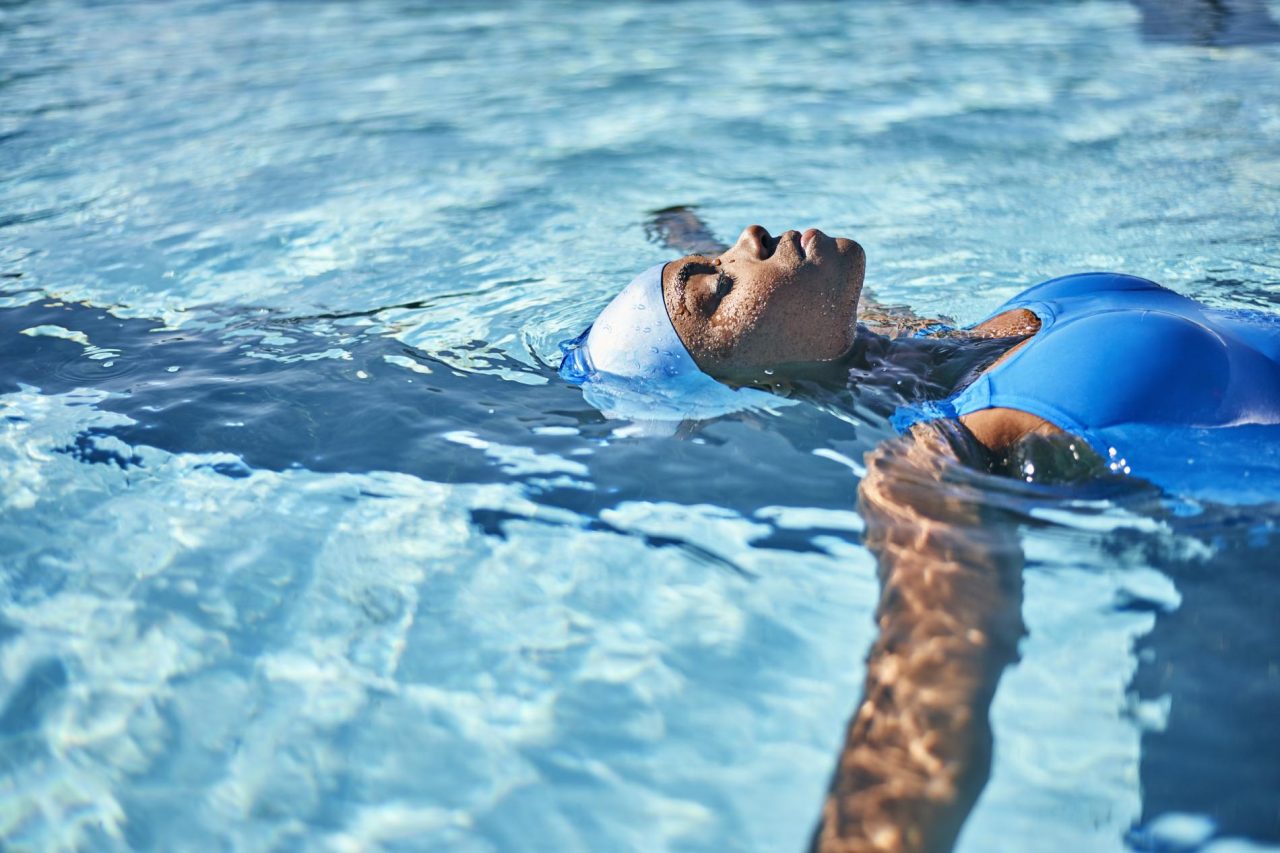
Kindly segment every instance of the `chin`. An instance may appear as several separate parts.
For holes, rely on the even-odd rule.
[[[859,258],[865,258],[865,252],[862,246],[854,239],[845,237],[834,237],[839,252],[843,255],[850,255]]]

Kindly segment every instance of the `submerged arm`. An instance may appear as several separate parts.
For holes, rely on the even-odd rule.
[[[651,212],[645,231],[651,241],[686,255],[718,256],[730,248],[720,241],[692,208],[678,205]]]
[[[980,491],[948,475],[958,469],[958,458],[945,432],[953,427],[919,427],[914,441],[889,442],[869,455],[867,473],[860,486],[860,507],[867,524],[866,544],[877,554],[882,594],[876,613],[879,634],[868,655],[863,698],[851,722],[813,845],[819,851],[942,851],[950,849],[989,775],[992,738],[987,712],[1002,670],[1016,658],[1016,644],[1023,631],[1020,614],[1022,554],[1015,529],[982,504]]]

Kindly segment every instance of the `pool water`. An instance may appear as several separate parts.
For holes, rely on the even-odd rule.
[[[0,3],[0,797],[0,838],[7,849],[799,850],[807,845],[861,681],[879,589],[856,502],[864,455],[894,432],[856,393],[842,406],[794,405],[651,433],[603,417],[553,374],[557,342],[577,334],[626,279],[670,253],[646,236],[649,211],[690,204],[723,239],[752,222],[854,235],[868,250],[868,287],[882,300],[971,323],[1028,284],[1073,270],[1114,269],[1146,276],[1219,307],[1280,310],[1280,53],[1265,27],[1280,7],[1258,3],[750,3],[76,2]],[[991,711],[996,746],[990,779],[960,838],[959,850],[1280,850],[1280,540],[1276,504],[1097,486],[1067,488],[975,477],[978,492],[1009,515],[1023,553],[1020,660],[1002,678]],[[1245,467],[1241,495],[1279,481],[1275,469]]]

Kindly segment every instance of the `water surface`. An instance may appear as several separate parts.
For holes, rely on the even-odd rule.
[[[0,783],[0,836],[15,849],[335,848],[796,850],[807,843],[860,682],[878,588],[855,502],[863,455],[893,431],[854,396],[834,410],[805,404],[684,427],[671,436],[635,435],[591,409],[545,365],[633,273],[665,257],[644,232],[649,210],[691,204],[723,238],[754,221],[773,229],[814,224],[859,238],[869,253],[868,287],[881,299],[972,322],[1028,284],[1069,271],[1112,268],[1149,277],[1222,308],[1280,308],[1280,47],[1229,26],[1195,32],[1130,3],[561,3],[51,2],[0,6]],[[1021,658],[1001,682],[992,713],[997,742],[992,778],[960,840],[960,850],[1252,849],[1280,844],[1278,557],[1274,506],[1220,507],[1189,497],[989,485],[1019,521],[1025,556]]]

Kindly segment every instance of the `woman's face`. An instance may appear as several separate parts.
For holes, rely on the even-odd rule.
[[[699,366],[709,374],[722,376],[790,362],[826,361],[840,357],[852,347],[856,330],[856,312],[865,274],[865,253],[854,240],[830,237],[813,228],[802,233],[792,230],[775,237],[756,224],[745,228],[735,244],[719,257],[689,256],[668,264],[663,273],[663,289],[667,309],[677,333]]]

